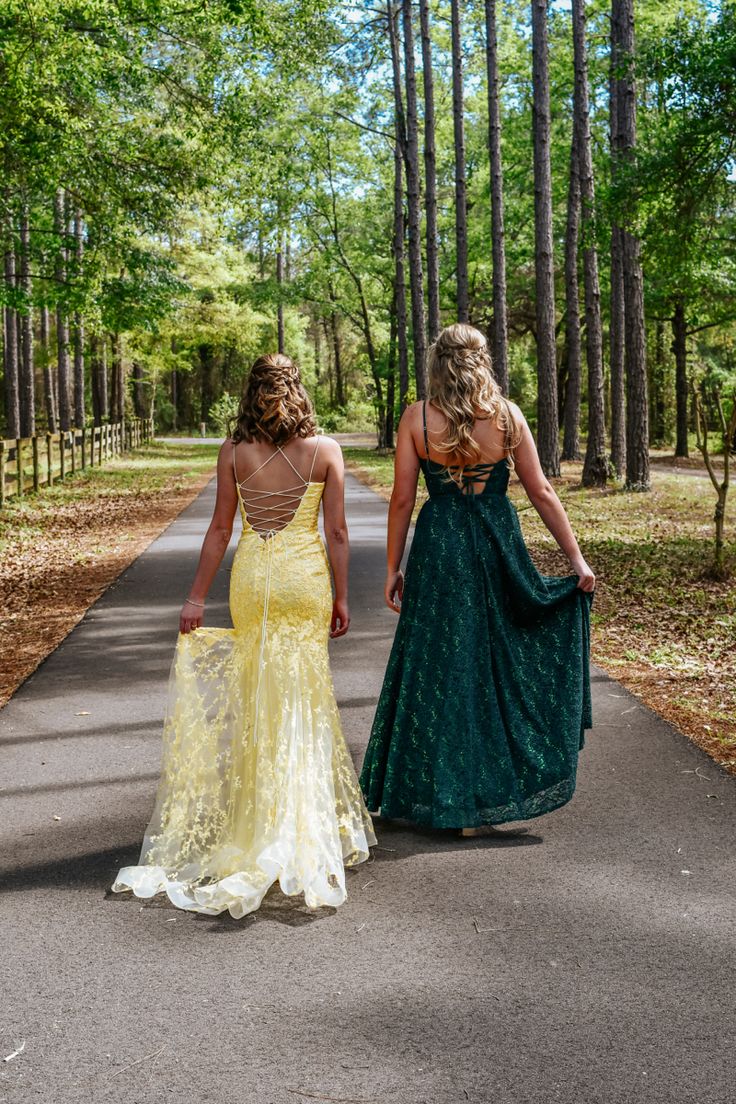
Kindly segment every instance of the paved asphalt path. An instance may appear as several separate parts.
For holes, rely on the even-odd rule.
[[[23,1052],[0,1064],[0,1100],[13,1104],[183,1101],[189,1104],[297,1104],[316,1100],[374,1104],[552,1104],[731,1103],[734,1099],[734,856],[736,783],[600,671],[594,673],[595,728],[582,755],[579,788],[572,804],[534,823],[522,840],[461,841],[452,834],[381,824],[375,860],[349,875],[349,901],[339,909],[310,913],[297,901],[274,894],[257,914],[242,921],[185,914],[164,903],[145,907],[131,897],[105,896],[117,867],[134,862],[152,803],[158,767],[160,725],[180,600],[185,594],[214,496],[212,484],[113,586],[0,714],[3,858],[0,1060],[25,1042]],[[353,629],[333,649],[336,685],[346,731],[357,763],[362,755],[395,621],[381,603],[385,503],[350,479]],[[216,583],[208,621],[227,624],[225,570]]]

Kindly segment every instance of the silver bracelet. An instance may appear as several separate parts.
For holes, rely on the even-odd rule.
[[[201,603],[191,600],[193,599],[187,598],[185,602],[201,608],[205,608],[205,603]]]

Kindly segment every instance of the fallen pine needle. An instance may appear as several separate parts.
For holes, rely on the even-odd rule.
[[[505,932],[509,931],[514,932],[522,931],[543,930],[549,931],[554,930],[568,930],[566,929],[548,927],[545,925],[513,925],[497,927],[480,928],[477,919],[473,918],[473,924],[478,934],[492,932]]]
[[[333,1097],[333,1096],[312,1093],[302,1090],[287,1087],[287,1091],[294,1094],[314,1099],[325,1101],[336,1102],[336,1104],[372,1104],[364,1098],[359,1100],[352,1098]]]
[[[691,773],[695,775],[702,780],[711,781],[710,777],[700,773],[701,769],[700,767],[696,767],[694,770],[686,769],[688,770],[683,770],[679,773]]]
[[[7,1063],[23,1052],[25,1048],[25,1041],[24,1039],[15,1050],[3,1058],[3,1061]]]
[[[386,847],[378,845],[377,846],[376,844],[374,849],[379,850],[381,850],[389,852],[394,852],[398,849]]]
[[[363,886],[360,888],[365,889],[374,884],[375,884],[375,880],[371,880],[363,885]]]
[[[121,1073],[132,1068],[145,1061],[158,1057],[166,1048],[167,1044],[165,1044],[158,1050],[150,1054],[146,1055],[131,1063],[115,1071],[114,1072],[113,1076],[117,1076]]]
[[[366,925],[367,924],[363,923],[356,929],[356,933],[357,931],[358,933],[364,929]]]

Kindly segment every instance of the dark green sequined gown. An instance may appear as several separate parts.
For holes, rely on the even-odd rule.
[[[578,755],[585,729],[591,727],[589,667],[589,614],[592,595],[577,589],[577,577],[544,577],[536,570],[525,545],[514,506],[508,499],[509,464],[505,461],[464,470],[464,490],[436,462],[420,460],[430,497],[418,516],[407,566],[402,608],[360,779],[369,810],[433,827],[471,827],[539,816],[566,803],[574,793]],[[486,480],[482,490],[473,491],[471,482]]]

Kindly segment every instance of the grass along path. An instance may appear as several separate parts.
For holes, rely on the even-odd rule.
[[[565,463],[562,478],[553,481],[569,515],[585,555],[598,575],[598,584],[592,612],[592,659],[678,728],[719,763],[736,774],[736,544],[733,520],[728,528],[728,557],[733,572],[729,581],[716,583],[706,575],[713,556],[713,493],[709,480],[689,472],[678,475],[653,468],[651,494],[628,494],[616,489],[590,490],[580,488],[581,463]],[[538,568],[546,574],[569,574],[569,565],[526,498],[519,482],[512,475],[510,495],[518,509],[524,535]],[[391,486],[393,459],[368,449],[345,449],[347,467],[387,498]],[[426,498],[422,485],[419,504]]]
[[[0,513],[0,600],[2,607],[0,634],[0,705],[5,703],[22,681],[60,643],[98,597],[168,524],[190,503],[214,473],[218,446],[158,441],[111,461],[105,467],[88,469],[39,494],[10,502]]]

